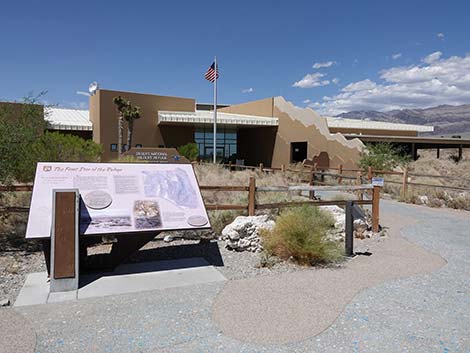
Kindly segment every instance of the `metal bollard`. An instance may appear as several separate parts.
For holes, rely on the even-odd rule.
[[[353,224],[353,201],[347,201],[346,203],[345,214],[345,255],[348,256],[354,256],[353,245],[353,233],[354,229]]]

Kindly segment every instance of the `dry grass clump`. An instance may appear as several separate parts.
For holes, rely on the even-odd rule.
[[[461,178],[461,180],[434,178],[428,178],[420,177],[419,182],[460,187],[469,187],[468,183],[468,179],[470,179],[470,153],[467,151],[463,156],[462,161],[456,162],[450,157],[453,155],[452,150],[445,151],[441,151],[441,155],[440,159],[436,159],[435,152],[431,150],[432,151],[420,151],[420,158],[416,161],[410,163],[408,167],[409,173],[426,174],[446,176],[454,178]]]
[[[219,164],[203,163],[198,165],[194,165],[194,169],[198,180],[199,185],[222,186],[248,186],[250,177],[256,177],[256,186],[285,186],[298,183],[297,178],[299,178],[298,173],[267,173],[256,170],[230,171]],[[202,194],[206,204],[221,204],[244,205],[248,204],[248,193],[245,191],[240,192],[228,191],[211,191],[203,190]],[[270,203],[285,202],[304,199],[298,193],[290,192],[280,193],[282,192],[257,192],[257,203]]]
[[[328,240],[327,233],[334,225],[334,219],[330,214],[314,206],[305,205],[282,211],[276,222],[275,228],[271,231],[264,230],[261,234],[263,241],[263,246],[268,254],[278,257],[285,260],[291,259],[300,264],[311,265],[335,262],[342,258],[342,253],[338,243]]]
[[[419,174],[440,175],[450,177],[450,179],[440,178],[421,177],[410,175],[409,182],[468,188],[470,187],[470,152],[463,153],[463,159],[457,163],[452,157],[454,154],[454,150],[442,150],[440,159],[436,158],[435,151],[431,150],[419,151],[420,157],[417,161],[409,163],[408,168],[409,174]],[[402,197],[402,176],[389,176],[387,175],[385,179],[398,182],[398,184],[385,183],[383,191],[391,195],[392,197],[408,203],[421,204],[433,207],[448,207],[457,209],[470,210],[470,191],[463,191],[433,187],[409,185],[406,197]]]

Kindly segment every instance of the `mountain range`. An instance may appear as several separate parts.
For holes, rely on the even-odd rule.
[[[434,126],[434,131],[432,135],[450,136],[455,135],[470,137],[470,104],[456,106],[450,105],[442,105],[434,107],[422,109],[412,109],[392,110],[387,112],[369,111],[352,111],[338,115],[338,117],[353,119],[382,121],[387,122]]]

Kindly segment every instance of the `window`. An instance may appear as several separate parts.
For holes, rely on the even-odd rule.
[[[116,143],[114,143],[110,145],[110,148],[111,152],[116,152],[118,151],[118,147]]]
[[[218,160],[228,161],[231,160],[235,161],[237,154],[237,129],[221,126],[217,128],[216,141],[216,152]],[[202,159],[211,159],[213,155],[213,126],[207,127],[203,127],[196,129],[194,136],[194,140],[198,147],[199,153],[199,157]]]

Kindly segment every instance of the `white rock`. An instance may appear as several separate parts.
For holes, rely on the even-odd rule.
[[[264,229],[271,230],[275,225],[274,221],[270,220],[268,215],[263,215],[259,216],[239,216],[230,224],[225,227],[222,231],[222,239],[226,240],[226,246],[227,248],[239,251],[247,251],[258,252],[262,250],[261,240],[259,236],[260,229]]]
[[[320,208],[327,212],[331,213],[334,218],[335,222],[335,228],[345,229],[345,211],[341,208],[340,207],[335,205],[330,205],[332,206],[320,206]]]
[[[420,195],[422,196],[418,196],[418,201],[419,199],[420,204],[424,204],[424,205],[428,204],[429,200],[427,196],[425,195]]]
[[[353,223],[353,229],[359,232],[363,232],[367,230],[368,228],[368,224],[364,221],[366,220],[360,219],[355,219]]]
[[[0,301],[0,307],[5,307],[10,305],[10,300],[8,299],[3,299],[1,300]]]
[[[163,241],[169,243],[167,242],[171,242],[175,239],[170,235],[166,235],[163,240]]]

